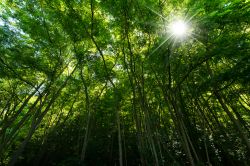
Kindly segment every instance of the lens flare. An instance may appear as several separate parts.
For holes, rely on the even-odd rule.
[[[173,21],[170,25],[170,30],[172,34],[173,35],[177,37],[183,37],[187,34],[188,26],[184,21],[180,20],[175,20],[177,21]]]

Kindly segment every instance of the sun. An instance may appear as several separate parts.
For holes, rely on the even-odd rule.
[[[171,24],[170,22],[170,26],[169,26],[171,34],[176,37],[183,37],[187,35],[188,30],[188,26],[186,22],[182,20],[177,20],[173,21]]]

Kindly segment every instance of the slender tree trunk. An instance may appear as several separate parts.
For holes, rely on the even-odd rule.
[[[81,153],[81,161],[84,161],[85,157],[86,150],[89,136],[90,123],[91,119],[91,114],[90,101],[89,97],[88,88],[84,77],[83,74],[82,69],[81,72],[81,78],[84,86],[85,100],[86,110],[88,115],[87,116],[87,124],[85,133],[84,140]]]
[[[121,131],[120,124],[120,111],[119,110],[115,111],[118,113],[116,113],[117,117],[116,116],[117,120],[117,124],[118,134],[118,138],[119,152],[119,165],[122,166],[123,166],[123,160],[122,145]]]

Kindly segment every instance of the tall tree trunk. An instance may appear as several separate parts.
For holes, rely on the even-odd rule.
[[[82,68],[81,70],[81,77],[84,87],[85,98],[85,102],[87,114],[87,124],[85,133],[84,140],[81,153],[81,161],[84,161],[85,157],[86,150],[89,136],[90,123],[91,119],[91,113],[90,102],[88,90],[87,84],[85,79],[83,75]]]

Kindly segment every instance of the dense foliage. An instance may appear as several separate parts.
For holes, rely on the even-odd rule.
[[[250,165],[250,20],[250,0],[244,0],[112,0],[0,0],[0,165],[70,166],[85,165],[157,165]],[[189,23],[189,34],[185,37],[179,38],[169,34],[167,25],[176,18],[184,18]]]

